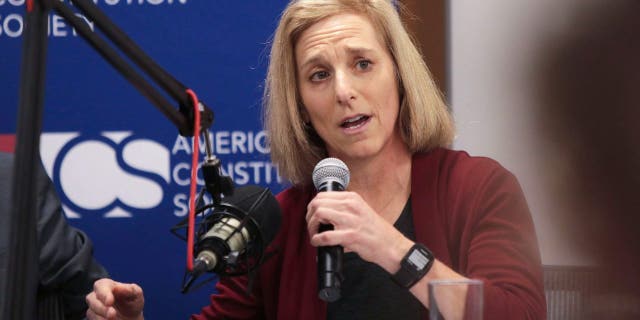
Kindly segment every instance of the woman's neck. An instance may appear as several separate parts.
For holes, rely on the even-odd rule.
[[[382,216],[393,222],[399,215],[407,200],[411,191],[411,170],[412,156],[408,149],[401,152],[388,152],[375,157],[364,160],[352,160],[347,163],[350,169],[351,175],[350,182],[348,190],[356,192],[375,210]]]

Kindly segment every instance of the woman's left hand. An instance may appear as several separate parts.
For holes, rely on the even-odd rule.
[[[362,259],[379,265],[388,271],[393,272],[399,268],[398,262],[414,243],[403,236],[395,227],[376,212],[364,201],[360,195],[354,192],[343,191],[345,192],[321,192],[308,204],[306,219],[312,246],[325,246],[342,245],[346,251],[356,252]],[[320,224],[332,224],[335,229],[318,233]]]

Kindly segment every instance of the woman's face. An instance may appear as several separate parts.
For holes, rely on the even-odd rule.
[[[394,152],[406,149],[396,125],[399,109],[399,96],[393,59],[373,26],[366,17],[354,14],[340,14],[321,20],[302,33],[295,48],[298,87],[305,108],[303,115],[306,121],[310,121],[316,131],[323,140],[330,156],[337,157],[344,160],[365,158],[375,156],[384,152]]]

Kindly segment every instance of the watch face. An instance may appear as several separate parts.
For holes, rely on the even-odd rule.
[[[422,278],[430,270],[434,260],[433,254],[423,245],[416,243],[402,260],[400,269],[392,277],[393,280],[402,287],[409,288]]]
[[[412,251],[412,252],[407,259],[407,261],[413,265],[414,265],[417,270],[421,270],[426,267],[429,261],[429,259],[424,253],[417,249]]]

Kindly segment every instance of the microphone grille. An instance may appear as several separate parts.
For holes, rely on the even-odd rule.
[[[349,183],[350,178],[350,174],[349,170],[347,166],[344,162],[339,159],[335,158],[326,158],[317,163],[314,169],[312,177],[314,185],[318,190],[322,184],[328,180],[333,180],[339,182],[346,189]]]
[[[239,209],[241,212],[233,211],[237,219],[241,220],[248,214],[252,219],[252,223],[259,229],[263,236],[264,246],[273,240],[280,227],[281,221],[281,210],[278,202],[268,188],[261,187],[253,185],[245,185],[237,188],[231,196],[225,196],[222,200],[223,204]]]

